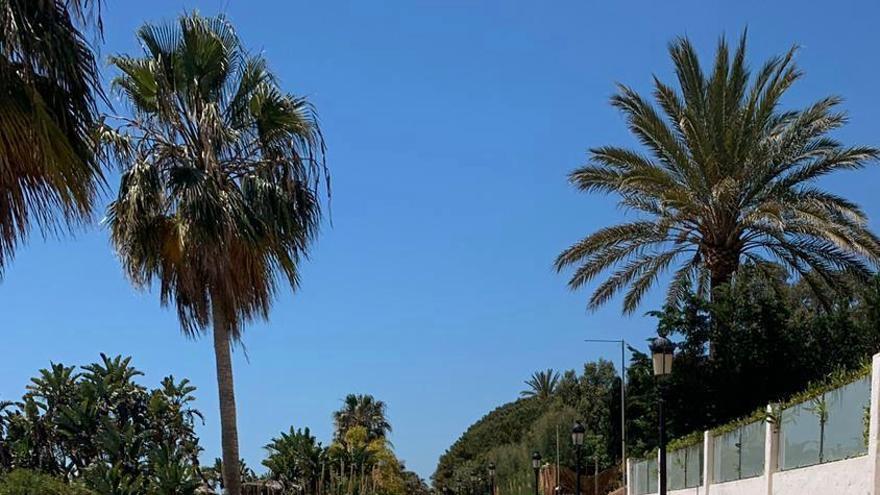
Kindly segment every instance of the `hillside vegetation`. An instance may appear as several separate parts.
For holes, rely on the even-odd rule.
[[[849,283],[847,291],[829,302],[821,300],[801,282],[791,282],[784,272],[770,265],[746,265],[731,283],[719,289],[713,302],[692,293],[680,303],[655,312],[658,333],[668,334],[679,346],[673,374],[668,380],[667,401],[670,438],[680,437],[748,414],[770,402],[785,399],[834,371],[855,369],[880,349],[880,278],[868,284]],[[466,430],[441,458],[433,478],[435,487],[471,494],[486,493],[488,463],[497,464],[496,486],[503,495],[527,495],[533,493],[530,460],[532,451],[539,451],[546,463],[556,463],[556,430],[560,433],[559,463],[573,470],[574,457],[568,434],[574,421],[582,419],[588,430],[584,453],[592,468],[597,459],[600,469],[613,466],[620,460],[619,379],[612,362],[602,360],[585,364],[580,373],[570,370],[562,373],[550,388],[496,408]],[[627,429],[628,455],[637,456],[657,446],[657,390],[645,344],[633,343],[627,371]],[[533,380],[528,380],[544,389],[552,380]]]

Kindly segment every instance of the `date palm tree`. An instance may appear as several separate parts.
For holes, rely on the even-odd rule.
[[[212,329],[220,405],[224,488],[229,495],[240,495],[241,483],[231,347],[241,339],[243,326],[253,319],[266,319],[282,279],[295,291],[299,283],[299,265],[316,235],[321,217],[320,189],[328,176],[323,163],[324,142],[310,102],[283,92],[264,58],[247,54],[231,24],[223,17],[204,17],[194,14],[182,16],[177,23],[143,26],[137,34],[145,53],[140,56],[116,56],[110,60],[120,72],[113,85],[132,109],[132,118],[121,117],[119,127],[102,129],[102,135],[124,168],[117,197],[106,213],[112,240],[128,276],[137,288],[158,283],[161,304],[175,305],[183,333],[192,337]]]
[[[704,73],[692,43],[686,38],[676,40],[669,47],[678,81],[677,89],[654,78],[654,103],[623,84],[610,103],[622,112],[631,131],[647,152],[612,145],[590,149],[590,164],[572,171],[568,179],[580,190],[618,195],[620,206],[639,215],[634,221],[602,228],[563,251],[556,260],[557,271],[575,267],[568,286],[576,290],[604,273],[610,273],[590,297],[589,306],[593,310],[626,288],[623,304],[625,312],[632,312],[664,272],[672,271],[667,302],[675,302],[691,287],[705,294],[730,281],[743,261],[765,266],[778,263],[810,284],[821,295],[839,286],[840,275],[846,272],[861,277],[869,276],[880,258],[880,241],[868,228],[866,215],[859,206],[816,185],[816,180],[836,171],[861,168],[878,157],[878,151],[871,147],[844,145],[828,135],[847,121],[845,114],[839,111],[840,97],[827,97],[799,110],[782,110],[779,105],[786,92],[802,75],[794,61],[795,49],[768,61],[754,74],[746,64],[746,34],[732,53],[723,37],[717,49],[711,73]]]
[[[519,393],[523,397],[536,397],[542,400],[551,397],[558,387],[560,379],[560,374],[552,369],[548,369],[545,371],[538,371],[532,374],[529,380],[523,382],[530,388]]]
[[[85,30],[100,25],[99,0],[40,1],[30,0],[0,0],[0,148],[0,277],[20,242],[25,241],[32,226],[50,234],[91,219],[97,192],[103,183],[103,176],[95,150],[92,134],[98,122],[96,99],[101,98],[100,79],[94,55],[84,34]]]

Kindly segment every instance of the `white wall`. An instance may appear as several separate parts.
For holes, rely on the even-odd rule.
[[[710,431],[704,434],[703,486],[681,490],[669,491],[668,495],[880,495],[880,353],[873,357],[872,367],[869,436],[868,453],[860,457],[785,471],[778,470],[777,462],[779,435],[775,425],[766,422],[764,475],[753,478],[722,483],[713,483],[712,476],[714,471],[713,460],[713,436]],[[628,459],[627,467],[630,480],[634,463]],[[635,495],[632,486],[627,486],[627,495]]]
[[[732,495],[759,494],[766,493],[765,478],[763,476],[721,483],[710,485],[712,495]]]
[[[866,456],[797,469],[775,473],[773,477],[772,495],[801,495],[805,494],[854,495],[874,495],[869,466],[870,456]]]
[[[668,495],[704,495],[705,493],[703,487],[696,487],[692,488],[677,490],[672,490],[668,491]]]

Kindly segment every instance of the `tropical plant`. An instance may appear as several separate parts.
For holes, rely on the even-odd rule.
[[[30,228],[36,226],[46,233],[54,233],[61,227],[71,227],[90,219],[99,187],[103,184],[103,176],[92,137],[98,118],[95,100],[102,97],[99,74],[93,53],[86,39],[85,31],[100,23],[98,8],[100,0],[40,1],[26,0],[0,0],[0,112],[0,277],[19,243],[26,240]]]
[[[323,163],[324,143],[313,109],[306,100],[283,93],[264,58],[247,54],[232,26],[224,17],[205,17],[195,14],[182,16],[176,24],[142,26],[137,35],[146,52],[141,56],[116,56],[110,60],[120,72],[113,85],[131,107],[133,118],[122,117],[118,128],[103,127],[101,135],[124,168],[117,199],[109,206],[107,217],[113,243],[132,282],[139,288],[158,282],[162,304],[175,304],[183,332],[192,337],[212,328],[219,393],[225,488],[230,495],[240,495],[239,453],[231,354],[231,346],[240,340],[244,324],[254,319],[266,319],[282,278],[295,290],[299,282],[299,264],[317,233],[321,217],[319,190],[327,175]]]
[[[373,493],[379,493],[393,495],[402,494],[404,487],[402,467],[391,449],[389,442],[383,437],[373,437],[365,426],[358,425],[348,428],[343,436],[338,438],[328,447],[326,455],[331,466],[338,468],[345,493],[362,495]]]
[[[386,415],[386,405],[383,401],[375,399],[371,394],[349,394],[343,401],[343,407],[335,412],[333,416],[337,439],[343,439],[351,428],[358,427],[363,427],[367,433],[369,440],[384,439],[391,430],[391,426]]]
[[[271,478],[280,482],[285,486],[289,488],[296,486],[302,487],[306,493],[317,493],[324,465],[324,450],[320,443],[310,432],[309,428],[295,430],[292,426],[288,433],[282,432],[279,437],[273,438],[265,447],[268,453],[262,464],[269,469]]]
[[[590,149],[591,163],[570,173],[569,179],[580,191],[618,194],[620,206],[641,214],[636,221],[602,228],[563,251],[556,260],[556,269],[576,268],[567,285],[576,290],[611,269],[611,275],[596,288],[588,303],[593,310],[627,287],[623,303],[625,312],[632,312],[663,272],[675,268],[667,295],[669,303],[683,298],[692,285],[703,295],[730,281],[745,259],[761,266],[773,259],[804,280],[821,296],[839,288],[842,271],[867,279],[880,258],[880,241],[868,228],[866,215],[859,206],[816,185],[816,180],[838,170],[858,169],[877,158],[879,152],[873,147],[845,146],[827,134],[846,123],[846,115],[837,110],[841,98],[827,97],[801,110],[782,110],[779,103],[788,90],[802,75],[794,63],[795,49],[769,60],[753,75],[746,64],[746,37],[745,33],[732,55],[724,38],[720,40],[711,74],[704,73],[692,43],[683,37],[669,45],[678,81],[678,90],[654,78],[654,97],[659,110],[647,99],[623,84],[610,102],[625,115],[630,130],[650,154],[612,145]]]
[[[523,382],[530,388],[519,393],[523,397],[535,397],[542,400],[550,398],[555,392],[560,380],[560,374],[552,369],[548,369],[545,371],[538,371],[533,373],[529,379]]]
[[[0,404],[0,474],[25,470],[14,486],[32,485],[44,479],[39,476],[25,475],[32,472],[57,479],[75,489],[82,484],[97,495],[185,495],[191,493],[199,479],[198,456],[201,451],[195,432],[195,420],[202,416],[192,405],[194,389],[187,380],[175,381],[173,377],[163,378],[161,388],[149,390],[133,381],[143,374],[133,367],[129,358],[102,356],[99,362],[77,368],[54,363],[34,377],[20,401]]]

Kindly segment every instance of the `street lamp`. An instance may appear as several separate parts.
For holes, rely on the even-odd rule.
[[[675,345],[663,335],[652,340],[650,344],[650,348],[652,356],[654,376],[658,379],[658,391],[659,395],[658,406],[659,428],[659,495],[667,495],[667,472],[665,419],[664,416],[664,388],[660,380],[671,373],[674,355]]]
[[[536,450],[532,455],[532,467],[534,471],[534,480],[535,478],[534,493],[535,495],[539,495],[539,475],[541,464],[541,454]]]
[[[495,495],[495,481],[496,467],[494,463],[490,462],[488,465],[488,470],[490,478],[490,495]]]
[[[585,428],[581,421],[576,421],[571,432],[572,443],[575,447],[576,461],[576,486],[575,495],[580,495],[581,491],[581,450],[584,442]]]
[[[626,375],[625,352],[627,344],[625,340],[619,339],[586,339],[585,342],[596,343],[611,343],[620,344],[620,377],[621,381],[620,396],[620,400],[621,450],[621,480],[624,487],[627,483],[626,462],[627,457],[626,438]]]

